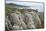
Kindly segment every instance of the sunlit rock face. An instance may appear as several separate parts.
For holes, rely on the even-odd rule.
[[[32,29],[36,28],[33,21],[32,15],[28,13],[28,12],[27,10],[25,14],[24,14],[26,18],[25,17],[26,21],[25,21],[27,25],[27,28]]]
[[[23,29],[23,27],[19,25],[15,24],[13,26],[14,31],[15,29],[17,30],[21,29],[19,30]]]
[[[33,18],[34,18],[34,22],[37,28],[40,28],[41,26],[41,21],[39,17],[36,13],[37,12],[30,12],[28,13],[32,14]]]
[[[9,19],[7,18],[9,17],[6,17],[5,22],[5,31],[8,31],[13,29],[12,25]]]
[[[34,29],[42,27],[41,26],[41,21],[39,17],[36,12],[30,11],[30,12],[26,10],[18,10],[14,11],[14,12],[9,14],[9,16],[13,29],[13,30],[17,30],[26,29]]]
[[[25,23],[24,24],[22,17],[21,18],[21,13],[19,11],[17,14],[17,10],[15,13],[11,13],[10,17],[11,15],[11,22],[14,24],[21,25],[25,30],[27,27]]]

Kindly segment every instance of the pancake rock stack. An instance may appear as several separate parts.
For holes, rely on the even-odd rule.
[[[36,12],[30,11],[32,12],[30,12],[26,10],[22,10],[18,11],[20,10],[16,10],[12,13],[10,13],[8,17],[10,18],[10,22],[12,26],[12,30],[16,30],[29,29],[34,29],[42,27],[41,26],[41,21],[39,17]]]

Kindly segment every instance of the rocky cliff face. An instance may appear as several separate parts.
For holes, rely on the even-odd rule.
[[[41,28],[41,23],[42,25],[41,20],[37,14],[36,12],[30,11],[30,12],[26,10],[19,10],[21,11],[17,10],[12,13],[10,13],[7,19],[9,19],[10,23],[11,23],[12,29],[10,30],[21,30],[30,29],[34,29]]]

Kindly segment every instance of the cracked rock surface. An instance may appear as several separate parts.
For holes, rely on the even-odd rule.
[[[37,29],[42,28],[42,24],[41,26],[42,22],[40,18],[37,13],[32,11],[30,12],[25,10],[21,11],[16,10],[15,12],[9,14],[9,16],[6,16],[5,22],[6,20],[5,24],[5,28],[8,30],[20,30],[33,29]]]

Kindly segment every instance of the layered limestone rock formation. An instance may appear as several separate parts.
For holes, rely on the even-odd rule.
[[[12,13],[10,13],[8,17],[9,17],[10,22],[12,26],[12,29],[10,30],[16,30],[29,29],[34,29],[42,27],[41,26],[41,21],[39,17],[36,12],[25,10],[16,10]]]

